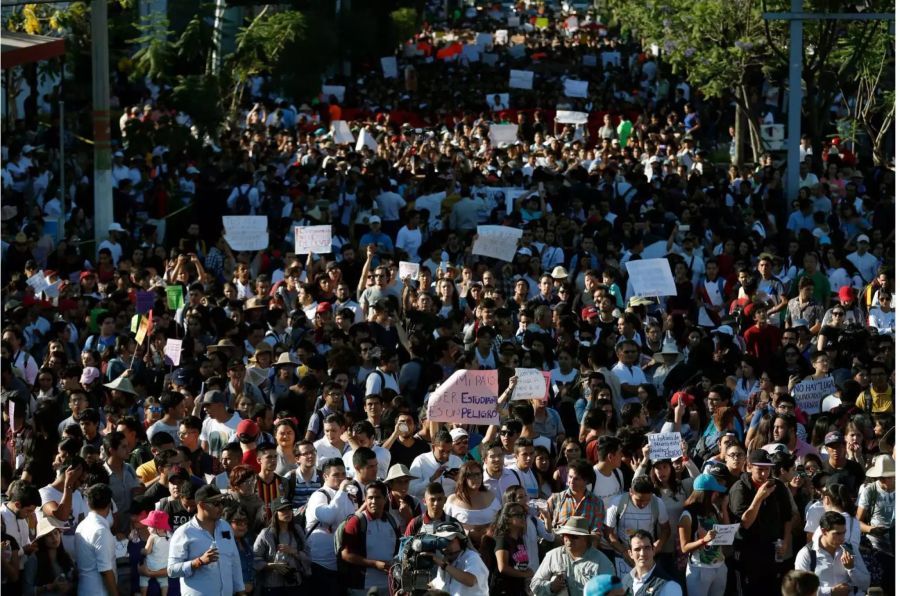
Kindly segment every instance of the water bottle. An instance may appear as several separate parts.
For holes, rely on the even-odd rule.
[[[786,559],[782,556],[779,557],[778,550],[782,548],[784,543],[782,539],[777,539],[774,544],[776,549],[775,554],[775,562],[781,563]]]
[[[218,549],[216,541],[214,537],[210,545],[210,549],[214,549],[218,555]],[[209,567],[214,568],[218,566],[218,561],[214,561],[209,564]]]

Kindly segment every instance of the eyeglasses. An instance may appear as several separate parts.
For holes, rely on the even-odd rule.
[[[745,459],[746,455],[742,453],[729,453],[731,454],[726,454],[726,457],[733,460],[738,460]]]
[[[840,317],[844,316],[845,313],[842,311],[832,311],[832,316],[836,317]]]
[[[510,430],[501,430],[499,434],[502,436],[511,436],[517,434],[519,434],[515,432]]]

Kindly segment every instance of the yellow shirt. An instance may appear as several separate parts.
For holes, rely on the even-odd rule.
[[[894,409],[892,390],[890,386],[883,392],[876,392],[871,386],[869,390],[872,398],[872,412],[879,413],[884,412],[891,413]],[[856,401],[856,407],[865,410],[865,392],[861,392]]]

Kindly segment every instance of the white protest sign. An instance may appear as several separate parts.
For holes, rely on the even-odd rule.
[[[667,433],[652,433],[648,434],[650,452],[649,456],[652,461],[676,458],[683,455],[681,443],[682,439],[681,434],[677,432],[671,432]]]
[[[621,56],[620,52],[616,51],[607,51],[601,53],[601,58],[604,69],[609,66],[619,67],[621,64]]]
[[[500,45],[507,45],[509,37],[508,30],[504,29],[499,29],[501,30],[496,30],[494,36],[494,40],[495,44]]]
[[[577,16],[574,15],[567,18],[565,22],[565,26],[568,31],[577,31],[579,28],[579,24]]]
[[[479,46],[472,44],[465,44],[462,49],[462,57],[465,61],[469,63],[476,62],[480,61],[481,50]]]
[[[37,296],[46,289],[49,284],[42,269],[27,279],[27,284],[33,288],[35,296]]]
[[[561,124],[586,124],[588,121],[588,113],[584,112],[576,111],[558,110],[556,114],[556,121]]]
[[[674,280],[668,260],[664,258],[656,259],[642,259],[626,262],[626,267],[629,277],[629,281],[634,289],[635,295],[643,297],[650,296],[673,296],[677,294]]]
[[[234,251],[255,251],[264,249],[269,246],[269,239],[267,231],[267,216],[251,216],[223,216],[222,220],[225,231],[225,240]]]
[[[506,213],[508,214],[512,213],[516,199],[517,199],[528,192],[523,188],[510,187],[512,188],[504,188],[503,190],[505,197],[505,201]]]
[[[502,144],[514,144],[517,142],[518,126],[514,124],[491,124],[490,127],[489,135],[492,145],[496,147]]]
[[[345,86],[337,85],[322,85],[322,93],[325,97],[327,102],[331,96],[335,96],[339,103],[343,103],[346,89]]]
[[[836,388],[833,377],[829,375],[821,379],[809,379],[796,384],[791,392],[798,407],[808,414],[817,414],[821,412],[821,403],[823,398],[835,392]]]
[[[332,121],[331,130],[334,142],[339,145],[344,144],[352,144],[356,140],[350,131],[348,123],[342,120],[337,120],[333,122]]]
[[[498,388],[498,375],[496,370],[477,371],[473,370],[457,370],[430,395],[426,412],[428,421],[484,425],[500,425],[500,416],[497,410]]]
[[[299,254],[318,253],[316,254],[329,253],[332,251],[332,230],[331,225],[318,225],[320,226],[295,227],[295,253]]]
[[[494,37],[491,33],[481,32],[476,35],[475,44],[479,49],[483,49],[491,45],[493,41]]]
[[[533,80],[534,74],[532,71],[528,71],[511,69],[509,77],[509,87],[512,89],[524,89],[531,90],[533,87]]]
[[[532,368],[515,368],[516,384],[510,400],[528,400],[535,399],[546,400],[548,393],[548,387],[549,375],[545,375],[542,371]]]
[[[729,546],[733,544],[737,532],[741,524],[714,524],[713,529],[717,534],[709,544],[712,546]]]
[[[381,57],[381,65],[383,73],[384,78],[398,78],[398,68],[397,61],[396,57],[392,56],[386,57]]]
[[[374,138],[369,132],[367,127],[359,130],[355,149],[357,152],[361,151],[365,147],[366,147],[373,151],[377,151],[377,143]]]
[[[584,98],[588,98],[588,82],[572,79],[566,79],[564,82],[564,93],[567,97]]]
[[[168,338],[164,350],[164,354],[171,361],[173,366],[178,366],[180,363],[182,348],[182,344],[183,340]]]
[[[44,293],[47,298],[54,298],[58,297],[60,293],[60,288],[61,282],[62,281],[58,280],[50,284],[43,290]]]
[[[512,262],[523,232],[521,229],[506,226],[490,225],[485,225],[477,227],[477,237],[472,249],[472,254],[496,258],[508,262]]]
[[[419,264],[405,261],[399,261],[399,267],[398,276],[401,281],[409,277],[414,280],[418,277],[420,265]]]

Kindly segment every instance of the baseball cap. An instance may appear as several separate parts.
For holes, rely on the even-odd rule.
[[[195,501],[198,503],[218,503],[225,497],[215,485],[207,484],[196,490],[195,497]]]
[[[824,440],[824,445],[827,446],[843,444],[843,438],[840,432],[836,431],[832,431],[827,433]]]
[[[467,431],[461,428],[453,428],[450,433],[452,440],[455,441],[463,437],[468,437]]]
[[[292,509],[292,504],[289,500],[284,497],[278,497],[272,501],[271,506],[271,511],[275,512]]]
[[[217,390],[210,390],[205,393],[203,399],[203,404],[227,404],[227,398],[225,394],[221,391]]]
[[[370,225],[376,223],[380,224],[381,223],[381,219],[378,215],[373,215],[368,218],[368,222]]]
[[[713,491],[721,493],[727,492],[726,487],[719,482],[712,474],[704,473],[697,476],[694,480],[693,485],[693,489],[697,491]]]
[[[85,367],[82,372],[80,379],[80,384],[86,385],[94,382],[100,378],[100,371],[95,367]]]
[[[864,234],[860,234],[856,239],[857,244],[858,243],[863,242],[869,243],[870,241],[868,235]]]
[[[317,306],[315,312],[318,314],[331,312],[332,308],[331,304],[328,302],[320,302]]]
[[[716,478],[728,478],[730,474],[726,465],[720,462],[713,461],[705,464],[703,471],[704,474],[710,475]]]
[[[589,580],[584,587],[584,596],[606,596],[610,591],[624,587],[620,578],[612,575],[605,574],[596,576]]]
[[[594,306],[588,306],[581,309],[581,317],[584,321],[592,317],[599,315],[598,309]]]
[[[748,463],[751,465],[760,466],[773,466],[768,453],[763,449],[755,449],[749,453]]]
[[[260,429],[257,423],[251,420],[245,419],[239,423],[236,429],[235,434],[239,436],[244,435],[255,438],[259,435]]]
[[[678,405],[679,398],[681,399],[686,407],[690,407],[695,400],[694,396],[684,391],[678,391],[680,392],[675,392],[670,400],[671,405],[674,407]]]
[[[850,286],[843,286],[839,289],[838,294],[839,300],[847,302],[854,300],[854,292]]]

